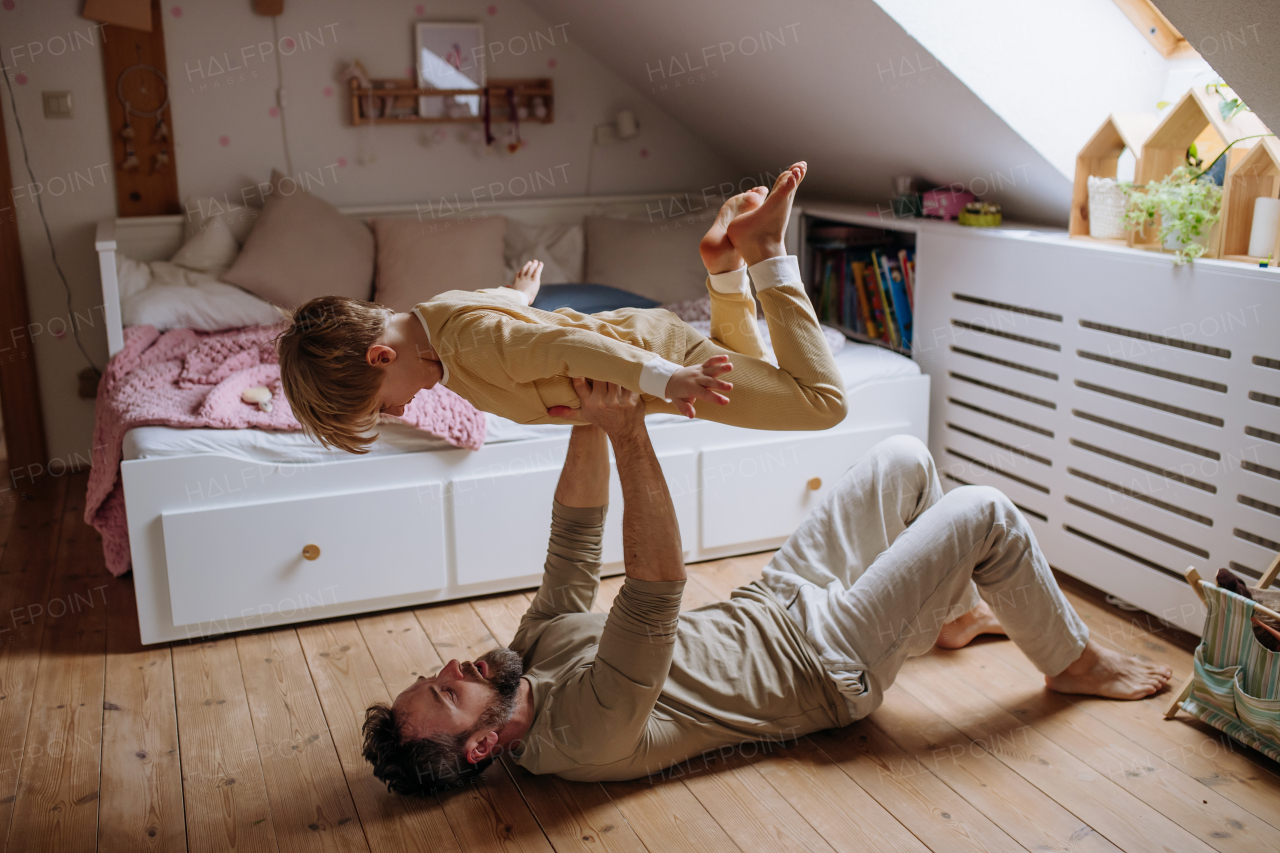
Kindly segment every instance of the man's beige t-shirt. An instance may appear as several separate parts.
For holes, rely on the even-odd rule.
[[[514,756],[519,764],[535,774],[553,773],[572,780],[627,780],[651,774],[712,749],[757,740],[789,740],[810,732],[849,724],[847,706],[807,640],[783,608],[764,588],[754,584],[735,590],[731,600],[678,614],[684,582],[646,582],[627,578],[607,615],[589,612],[597,592],[605,508],[570,508],[555,504],[544,580],[510,647],[523,657],[535,709],[534,721]]]

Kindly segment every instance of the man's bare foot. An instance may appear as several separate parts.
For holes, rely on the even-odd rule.
[[[748,265],[753,265],[763,260],[784,255],[783,239],[795,192],[807,171],[807,163],[800,161],[782,173],[776,181],[770,194],[758,208],[742,213],[732,219],[727,228],[727,238],[742,255]]]
[[[744,264],[742,256],[729,240],[727,236],[727,229],[731,221],[742,213],[760,207],[769,191],[763,187],[755,187],[748,191],[731,197],[722,206],[706,235],[702,238],[699,249],[705,267],[711,275],[728,272],[741,268]]]
[[[517,273],[511,287],[525,295],[531,306],[539,291],[540,287],[540,278],[544,265],[542,261],[532,260],[525,264]]]
[[[942,627],[936,645],[945,649],[960,649],[981,634],[1006,634],[1005,630],[996,618],[988,604],[981,600],[978,606]]]
[[[1100,645],[1091,637],[1079,658],[1060,674],[1055,676],[1046,676],[1045,681],[1049,689],[1062,693],[1099,696],[1106,698],[1136,700],[1152,695],[1164,687],[1172,676],[1172,670],[1166,666],[1153,664]]]

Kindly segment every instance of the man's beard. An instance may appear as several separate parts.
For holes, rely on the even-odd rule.
[[[486,663],[490,672],[486,681],[495,694],[495,703],[482,714],[477,723],[476,729],[497,729],[505,725],[511,718],[515,709],[521,679],[523,675],[523,664],[520,656],[508,648],[494,648],[477,659]]]

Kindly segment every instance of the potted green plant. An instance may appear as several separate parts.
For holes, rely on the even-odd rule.
[[[1186,161],[1163,179],[1142,185],[1122,181],[1119,186],[1125,197],[1124,224],[1126,228],[1142,229],[1153,225],[1158,214],[1161,222],[1159,237],[1164,247],[1174,251],[1176,265],[1185,264],[1205,253],[1212,228],[1221,219],[1222,181],[1225,177],[1225,169],[1219,169],[1228,151],[1238,142],[1273,134],[1260,134],[1234,140],[1205,167],[1193,142],[1186,151]],[[1248,109],[1237,97],[1228,100],[1224,99],[1219,106],[1224,121],[1228,121],[1237,114]],[[1218,90],[1222,95],[1223,83],[1207,85],[1206,90]]]

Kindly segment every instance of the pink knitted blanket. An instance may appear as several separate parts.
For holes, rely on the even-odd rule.
[[[89,478],[85,520],[102,534],[107,567],[115,576],[123,575],[131,566],[124,498],[119,473],[124,435],[136,426],[159,425],[190,428],[301,430],[282,391],[278,360],[273,341],[281,327],[260,326],[213,333],[182,329],[161,333],[151,326],[126,327],[124,348],[111,360],[99,385],[93,446],[102,454],[95,457]],[[484,444],[486,425],[484,414],[449,389],[440,386],[418,393],[401,419],[456,446],[476,450]],[[243,390],[264,385],[272,391],[273,410],[270,414],[240,400]]]

